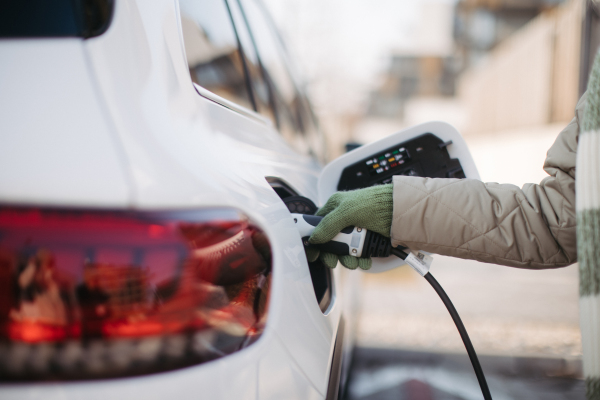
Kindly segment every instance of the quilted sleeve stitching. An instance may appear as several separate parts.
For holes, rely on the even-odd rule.
[[[485,236],[486,232],[482,232],[476,227],[472,224],[462,215],[441,201],[439,199],[432,196],[433,199],[460,218],[468,225],[475,230],[478,235],[473,238],[474,239],[475,239],[482,236],[491,243],[498,247],[499,249],[504,250],[504,248],[500,245],[491,239]]]
[[[510,216],[520,209],[518,203],[508,214],[504,216],[501,221],[499,221],[496,225],[480,235],[466,241],[457,247],[461,248],[461,247],[468,246],[468,244],[472,241],[482,236],[486,239],[495,244],[503,250],[505,246],[500,245],[496,243],[485,235],[497,229],[499,229],[503,222]],[[508,248],[505,252],[503,257],[506,258],[509,254],[512,248],[508,247]]]
[[[479,233],[478,235],[459,246],[460,247],[464,246],[464,244],[469,242],[480,237],[482,237],[487,241],[499,248],[500,250],[505,251],[505,257],[508,252],[510,252],[510,249],[506,250],[505,247],[490,238],[486,236],[486,234],[499,227],[497,226],[495,227],[486,232],[481,232],[475,227],[471,224],[462,216],[461,216],[456,212],[446,205],[440,202],[443,205],[451,211],[458,215],[474,229]]]
[[[415,203],[410,207],[406,209],[403,213],[398,215],[393,218],[394,221],[400,218],[406,214],[412,209],[430,197],[437,192],[442,190],[448,187],[461,182],[462,181],[456,181],[437,189],[430,193],[410,184],[403,182],[401,184],[412,188],[425,194],[426,194],[426,196]]]
[[[469,226],[476,231],[478,235],[472,239],[485,235],[479,229],[472,224],[463,216],[459,213],[448,206],[437,198],[432,195],[443,190],[453,185],[465,181],[458,180],[456,181],[437,189],[432,192],[427,194],[427,196],[417,202],[403,213],[395,217],[394,221],[398,219],[408,212],[413,208],[425,200],[430,197],[453,213],[465,222]],[[402,182],[403,185],[408,186],[423,193],[428,193],[421,189],[405,182]],[[496,246],[501,250],[505,249],[500,245],[489,238],[484,236],[485,239]]]

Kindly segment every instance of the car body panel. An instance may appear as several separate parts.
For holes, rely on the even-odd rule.
[[[316,390],[313,386],[306,384],[310,381],[290,356],[286,357],[286,352],[283,346],[279,340],[273,340],[271,345],[265,356],[261,361],[259,367],[259,399],[299,399],[316,400],[324,398],[323,394]],[[281,385],[280,382],[286,382],[286,385]]]
[[[248,182],[263,185],[264,176],[283,176],[302,195],[315,199],[319,167],[314,161],[291,150],[272,126],[236,113],[214,102],[199,96],[191,82],[178,32],[176,10],[172,1],[142,2],[117,2],[113,24],[103,36],[88,40],[86,46],[94,73],[126,153],[134,185],[134,204],[136,208],[194,206],[211,198],[221,198],[232,190],[226,185],[230,180],[236,191]],[[140,23],[128,25],[119,21],[145,21],[146,25]]]
[[[245,349],[215,361],[179,370],[132,378],[82,382],[0,384],[3,398],[34,398],[43,394],[44,399],[107,398],[198,398],[273,399],[323,399],[327,390],[329,372],[344,295],[334,284],[331,304],[324,314],[316,301],[302,242],[288,209],[264,177],[275,177],[285,182],[299,194],[317,201],[317,181],[321,167],[311,158],[293,151],[269,122],[248,112],[236,112],[221,102],[201,96],[191,82],[179,31],[177,0],[138,1],[116,0],[112,24],[104,35],[86,40],[60,39],[57,46],[72,46],[79,59],[77,73],[87,77],[88,96],[96,101],[97,120],[90,118],[98,127],[94,137],[85,139],[90,151],[84,152],[79,148],[63,156],[64,174],[59,164],[48,173],[57,182],[51,187],[36,185],[39,174],[17,183],[4,179],[0,199],[70,206],[129,208],[140,210],[177,209],[232,206],[246,213],[269,237],[273,253],[273,278],[266,331],[257,342]],[[89,167],[79,168],[73,162],[79,156],[91,163],[98,157],[112,162],[104,166],[102,179],[94,177],[85,185],[78,182]],[[26,141],[10,136],[20,154],[26,154]],[[0,42],[0,48],[24,46],[22,41]],[[19,185],[28,188],[27,196],[14,196]],[[68,105],[84,96],[71,92]],[[342,271],[333,272],[334,282],[340,282]],[[40,126],[30,126],[29,130],[35,135]],[[56,187],[71,186],[70,190],[56,191]],[[108,178],[105,186],[94,184]]]
[[[125,167],[125,160],[102,106],[97,97],[95,86],[89,72],[82,39],[40,39],[36,40],[0,40],[0,131],[3,137],[3,144],[0,149],[0,201],[7,203],[113,207],[128,207],[131,199],[131,187]]]

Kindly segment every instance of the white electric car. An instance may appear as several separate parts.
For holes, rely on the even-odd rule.
[[[324,148],[313,114],[262,4],[254,0],[8,0],[0,3],[0,399],[234,399],[238,400],[337,399],[344,381],[351,347],[359,274],[308,263],[290,211],[314,213]]]

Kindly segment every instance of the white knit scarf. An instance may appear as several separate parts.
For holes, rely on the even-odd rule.
[[[586,394],[588,400],[600,400],[600,51],[596,56],[588,85],[588,99],[582,123],[577,155],[576,182],[576,191],[578,256],[580,271],[580,321],[583,351],[583,365],[586,382]]]

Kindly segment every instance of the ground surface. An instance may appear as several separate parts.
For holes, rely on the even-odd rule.
[[[467,356],[441,353],[425,353],[384,349],[358,348],[355,353],[353,368],[346,399],[351,400],[480,400],[482,396]],[[573,377],[581,367],[576,363],[570,363],[555,359],[533,358],[516,358],[489,356],[480,356],[480,360],[485,373],[493,400],[585,400],[585,381]]]

